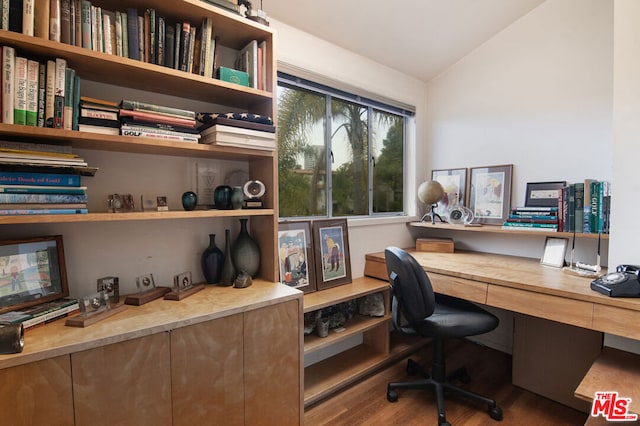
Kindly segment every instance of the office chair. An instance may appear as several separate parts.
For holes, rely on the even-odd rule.
[[[444,398],[445,391],[456,393],[477,401],[487,404],[490,417],[495,420],[502,421],[503,413],[494,400],[453,385],[451,380],[458,379],[464,382],[471,381],[465,368],[459,369],[447,376],[445,367],[444,344],[446,339],[478,335],[491,331],[497,327],[499,320],[492,314],[467,301],[444,295],[434,293],[427,274],[414,258],[405,251],[396,247],[388,247],[385,251],[385,258],[392,291],[392,322],[401,333],[432,338],[434,351],[432,369],[430,374],[410,358],[407,365],[407,374],[420,373],[425,378],[412,382],[388,383],[387,400],[395,403],[398,399],[397,389],[421,389],[434,388],[436,395],[438,414],[438,425],[443,426],[451,426],[446,420]]]

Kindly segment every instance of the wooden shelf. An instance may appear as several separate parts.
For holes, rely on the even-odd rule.
[[[347,321],[344,331],[337,332],[330,330],[329,335],[323,339],[315,334],[306,335],[304,341],[304,355],[307,355],[346,339],[354,335],[359,334],[383,324],[387,324],[387,328],[391,317],[388,314],[381,317],[372,317],[357,315]]]
[[[409,222],[408,226],[416,228],[422,228],[432,230],[440,230],[468,232],[495,233],[505,235],[505,234],[512,235],[543,236],[572,238],[575,234],[568,232],[531,231],[514,229],[515,230],[507,230],[498,225],[465,226],[459,225],[454,225],[446,223],[438,223],[432,224],[429,222]],[[599,234],[581,233],[576,233],[575,237],[581,239],[597,239]],[[600,234],[601,239],[605,240],[609,240],[609,234]]]
[[[304,312],[306,313],[320,309],[370,294],[376,293],[384,290],[389,291],[389,283],[385,281],[366,277],[356,279],[351,283],[307,294],[304,295]]]

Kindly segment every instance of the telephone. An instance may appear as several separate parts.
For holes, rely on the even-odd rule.
[[[640,297],[640,266],[623,264],[616,267],[616,271],[605,275],[591,282],[590,286],[592,290],[599,292],[611,297]]]

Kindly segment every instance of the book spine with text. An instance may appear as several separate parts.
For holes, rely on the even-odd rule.
[[[64,128],[64,105],[66,81],[66,73],[67,63],[65,59],[61,58],[56,58],[55,63],[55,83],[54,106],[54,121],[53,119],[54,128]]]
[[[91,34],[92,30],[91,21],[91,2],[88,0],[82,0],[81,9],[81,19],[82,25],[81,32],[82,48],[92,49],[92,38]]]
[[[71,29],[70,0],[59,0],[60,4],[60,42],[67,44],[71,44]]]
[[[65,70],[65,91],[63,113],[63,128],[67,130],[72,130],[73,118],[73,84],[75,77],[75,70],[71,68],[67,67]]]
[[[138,35],[138,14],[137,9],[133,8],[127,8],[127,24],[128,46],[128,57],[135,60],[140,60],[138,45],[139,44]]]
[[[144,112],[138,111],[134,111],[123,109],[119,112],[121,117],[132,117],[137,120],[155,123],[162,123],[180,126],[191,127],[195,127],[195,120],[184,119],[173,117],[166,116]]]
[[[71,174],[48,173],[34,172],[18,172],[4,171],[0,170],[0,185],[28,185],[51,186],[55,186],[76,187],[80,186],[80,176]]]
[[[195,113],[194,111],[165,106],[132,100],[123,99],[120,104],[120,108],[128,110],[155,113],[162,113],[185,118],[188,119],[195,119]]]
[[[574,228],[576,233],[582,233],[584,228],[584,182],[574,183],[575,189],[574,201],[575,203],[575,214],[574,221],[575,219],[575,224]]]
[[[39,68],[40,64],[34,60],[27,60],[27,85],[26,108],[26,124],[29,126],[37,126],[38,122],[38,95],[39,73]]]
[[[122,135],[125,136],[142,137],[155,139],[166,140],[181,142],[188,142],[197,143],[199,140],[199,138],[189,134],[177,135],[166,132],[167,133],[148,132],[144,131],[128,130],[122,130]]]
[[[88,209],[84,208],[74,209],[70,209],[62,208],[60,209],[0,209],[0,215],[5,216],[32,215],[62,214],[88,214]]]
[[[27,70],[28,62],[26,58],[17,56],[15,59],[15,80],[14,119],[14,124],[22,125],[26,125],[27,88]]]
[[[62,194],[81,195],[86,194],[86,187],[73,187],[51,186],[25,185],[0,185],[0,194]]]
[[[29,36],[34,36],[35,7],[35,0],[23,0],[23,8],[22,33]]]
[[[2,49],[2,116],[2,122],[6,124],[14,124],[14,108],[15,66],[15,48],[8,46],[3,46]]]
[[[37,107],[37,127],[45,127],[45,115],[46,93],[46,63],[42,62],[38,64],[38,84]]]
[[[45,127],[54,127],[55,101],[55,92],[56,70],[56,62],[53,60],[48,60],[46,66],[46,87],[45,110]]]
[[[128,18],[127,13],[121,11],[120,15],[122,31],[122,49],[123,51],[122,56],[128,58],[129,56],[129,33]]]
[[[34,11],[35,17],[34,32],[35,36],[48,40],[49,38],[50,12],[50,0],[35,0]]]
[[[50,17],[49,26],[49,40],[59,42],[61,41],[61,0],[50,0],[50,10],[49,19]]]

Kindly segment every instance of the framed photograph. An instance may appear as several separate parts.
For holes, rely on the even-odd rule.
[[[565,257],[568,244],[568,239],[564,238],[547,237],[545,242],[545,246],[543,255],[541,259],[541,264],[560,268],[564,266]]]
[[[313,228],[314,250],[317,280],[317,289],[320,290],[341,285],[351,282],[351,271],[347,221],[348,220],[344,219],[336,219],[318,220],[313,222]]]
[[[287,285],[298,289],[306,293],[316,291],[316,280],[313,259],[313,245],[310,221],[296,221],[294,222],[280,222],[278,226],[278,241],[280,281]]]
[[[526,188],[525,207],[558,207],[559,191],[562,191],[563,187],[566,186],[566,181],[556,181],[552,182],[531,182],[526,184]]]
[[[0,241],[0,313],[17,310],[69,296],[62,235],[30,238]]]
[[[466,198],[466,192],[467,170],[465,167],[460,169],[450,169],[432,170],[432,174],[431,179],[440,183],[444,189],[444,196],[435,209],[435,213],[436,213],[442,216],[448,216],[447,214],[449,207],[454,207],[464,205]]]
[[[474,222],[488,224],[501,225],[508,217],[511,200],[512,173],[513,165],[497,165],[499,166],[476,167],[470,169],[470,186],[468,207],[474,212]]]

